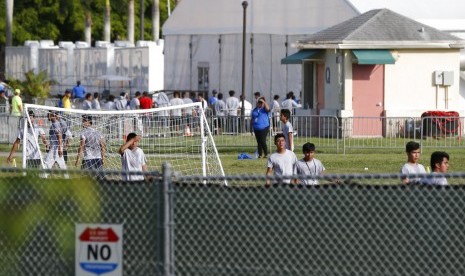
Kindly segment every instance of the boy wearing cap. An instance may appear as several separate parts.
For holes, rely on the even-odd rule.
[[[309,175],[313,177],[324,174],[325,169],[323,165],[320,160],[314,158],[315,154],[315,145],[312,143],[306,143],[302,146],[304,157],[297,162],[296,166],[297,174],[304,175],[308,176]],[[307,185],[315,185],[319,184],[317,179],[311,178],[304,179],[300,179],[300,183]]]
[[[14,93],[14,97],[12,98],[11,115],[14,116],[19,117],[21,116],[23,111],[22,100],[20,96],[20,91],[19,89],[15,89]]]
[[[34,113],[31,109],[28,113],[32,125],[27,121],[27,139],[25,144],[26,150],[26,168],[39,168],[41,165],[41,154],[40,150],[36,141],[39,141],[39,136],[47,149],[48,147],[44,130],[40,127],[34,124]],[[24,137],[23,127],[20,127],[18,131],[18,135],[13,145],[10,153],[7,159],[7,162],[10,163],[13,161],[13,157],[21,141]]]

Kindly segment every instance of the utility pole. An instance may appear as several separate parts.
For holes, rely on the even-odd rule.
[[[246,11],[248,4],[247,0],[242,2],[243,12],[243,28],[242,49],[242,89],[241,96],[242,94],[241,107],[241,125],[242,133],[244,133],[246,128],[245,127],[245,102],[244,104],[245,96],[245,79],[246,47]]]

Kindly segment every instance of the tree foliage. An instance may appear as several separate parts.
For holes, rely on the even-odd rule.
[[[88,8],[92,13],[92,41],[104,40],[104,18],[105,0],[14,0],[13,29],[13,45],[23,45],[26,40],[36,40],[49,39],[56,42],[60,41],[84,41],[85,11]],[[110,0],[111,10],[111,40],[125,40],[127,36],[126,23],[128,18],[127,11],[127,0]],[[152,40],[152,27],[151,18],[152,0],[144,0],[144,40]],[[135,1],[135,35],[136,41],[140,36],[139,32],[140,12],[139,1]],[[167,5],[166,1],[162,0],[160,4],[161,24],[167,19]],[[4,44],[6,40],[5,24],[5,20],[0,20],[0,43]],[[5,19],[5,0],[0,1],[0,17]],[[175,4],[175,0],[170,0],[172,8]]]
[[[36,98],[40,99],[44,99],[49,98],[51,90],[51,86],[57,83],[53,80],[49,80],[46,70],[41,71],[35,75],[34,71],[30,70],[24,74],[25,78],[24,80],[13,79],[9,79],[9,85],[16,89],[19,88],[26,97]]]

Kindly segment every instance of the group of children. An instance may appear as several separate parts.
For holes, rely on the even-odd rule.
[[[302,148],[304,156],[299,161],[294,153],[293,127],[290,121],[291,113],[290,109],[281,109],[279,118],[282,123],[282,133],[279,133],[274,136],[274,142],[276,146],[276,152],[270,155],[267,162],[267,168],[266,175],[273,175],[283,177],[283,183],[289,183],[293,182],[308,185],[314,185],[318,184],[317,176],[322,175],[326,169],[321,162],[315,158],[315,145],[312,143],[305,143]],[[432,153],[430,161],[430,166],[433,174],[426,177],[419,177],[418,175],[427,174],[424,166],[418,163],[420,155],[420,144],[414,141],[411,141],[406,144],[406,152],[409,160],[401,168],[400,172],[403,176],[401,181],[405,184],[414,183],[419,183],[437,185],[448,185],[447,179],[442,174],[448,172],[449,164],[449,156],[446,152],[438,151]],[[299,179],[291,179],[292,175],[299,175],[306,176]],[[409,175],[417,175],[414,177],[409,177]],[[267,186],[271,182],[267,180]]]
[[[444,176],[439,174],[447,173],[449,166],[449,156],[446,152],[440,151],[436,151],[431,154],[430,165],[431,171],[433,175],[428,177],[407,177],[410,175],[426,174],[428,170],[425,170],[424,166],[418,163],[421,154],[420,151],[420,144],[414,141],[411,141],[406,144],[406,153],[408,158],[407,162],[402,167],[400,172],[404,175],[401,181],[405,184],[415,183],[419,183],[437,185],[446,185],[448,184],[447,180]]]
[[[279,177],[283,177],[283,183],[291,183],[309,185],[318,185],[318,176],[324,174],[325,168],[321,161],[315,158],[315,145],[312,143],[305,143],[302,148],[304,156],[302,159],[298,160],[295,154],[286,144],[285,134],[279,133],[274,136],[274,142],[276,146],[276,152],[270,155],[267,162],[267,175],[274,175]],[[402,167],[400,171],[402,175],[402,182],[405,184],[417,183],[435,185],[448,185],[447,179],[442,174],[447,173],[449,166],[449,156],[446,152],[440,151],[433,152],[431,156],[430,163],[432,174],[424,176],[427,172],[423,165],[419,164],[420,152],[420,144],[414,141],[410,141],[406,145],[407,162]],[[296,175],[306,176],[299,179],[291,178]],[[267,185],[272,184],[268,178]]]
[[[50,122],[49,135],[49,139],[46,139],[45,131],[34,122],[35,114],[31,109],[28,113],[30,121],[27,121],[27,137],[25,145],[26,151],[26,168],[40,168],[51,169],[56,163],[60,169],[67,170],[67,151],[70,141],[71,133],[67,124],[61,117],[58,111],[50,111],[47,118]],[[103,137],[92,125],[92,116],[86,115],[82,115],[82,129],[79,137],[80,141],[75,162],[75,166],[87,170],[103,170],[105,152],[105,145]],[[123,171],[139,172],[147,172],[145,153],[138,146],[141,136],[134,133],[127,134],[127,141],[118,149],[121,156],[122,168]],[[21,140],[26,139],[21,126],[17,137],[7,158],[7,162],[16,165],[13,157],[19,146]],[[144,180],[145,176],[139,173],[128,173],[123,175],[123,180],[130,181],[135,181]],[[40,149],[37,142],[41,139],[46,149],[46,153],[42,163]]]
[[[307,185],[315,185],[319,184],[316,176],[322,175],[325,169],[321,161],[315,158],[315,145],[312,143],[305,143],[303,146],[303,152],[304,156],[302,159],[298,160],[294,152],[286,147],[286,141],[284,133],[277,133],[274,138],[274,142],[276,146],[276,152],[270,155],[267,162],[267,169],[266,174],[284,177],[282,181],[285,183],[299,183]],[[299,179],[290,179],[294,175],[314,176],[311,178]],[[268,178],[267,185],[271,185],[271,181]]]
[[[318,185],[318,177],[324,173],[325,169],[321,161],[315,158],[315,145],[311,143],[305,143],[302,149],[304,156],[299,161],[293,151],[294,149],[292,125],[289,121],[290,111],[284,108],[281,112],[280,118],[283,123],[283,132],[275,135],[274,140],[277,151],[270,155],[267,162],[267,169],[266,174],[283,177],[283,183],[299,183],[307,185]],[[70,142],[65,137],[70,135],[66,122],[62,121],[58,113],[53,111],[48,114],[51,122],[49,131],[50,141],[45,140],[45,132],[34,124],[34,113],[30,111],[27,131],[29,132],[26,145],[27,159],[27,167],[41,167],[40,152],[36,142],[41,138],[47,149],[47,153],[44,159],[44,168],[51,168],[56,162],[61,169],[66,169],[66,149]],[[433,152],[430,159],[430,166],[432,170],[432,175],[424,176],[427,172],[424,166],[418,163],[420,156],[420,144],[414,141],[410,141],[406,145],[407,162],[401,167],[402,180],[403,184],[416,183],[439,185],[448,185],[447,179],[442,174],[448,172],[449,164],[449,156],[446,152],[438,151]],[[79,165],[80,156],[84,155],[81,167],[85,169],[99,169],[103,168],[104,148],[103,138],[92,127],[92,120],[91,116],[83,115],[83,130],[80,136],[80,143],[75,165]],[[130,171],[143,172],[147,171],[146,158],[144,152],[136,146],[142,137],[131,132],[119,150],[122,160],[122,171]],[[24,136],[22,128],[20,129],[16,140],[7,159],[8,163],[12,162],[14,154]],[[127,174],[122,178],[129,181],[144,180],[144,176],[140,174]],[[296,175],[307,176],[301,179],[291,179]],[[35,132],[30,127],[34,125]],[[268,179],[267,184],[271,184]]]

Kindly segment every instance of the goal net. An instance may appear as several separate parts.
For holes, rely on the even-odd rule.
[[[103,170],[122,171],[121,155],[119,153],[120,146],[125,143],[128,134],[135,133],[141,136],[138,147],[142,149],[146,157],[148,171],[156,171],[161,172],[163,163],[169,162],[174,172],[182,175],[207,176],[224,176],[224,171],[208,124],[200,103],[194,103],[153,109],[114,111],[103,111],[68,109],[29,104],[25,104],[26,123],[21,128],[25,136],[23,143],[23,167],[26,167],[26,161],[30,156],[35,147],[40,149],[40,167],[45,168],[64,167],[68,169],[81,168],[82,159],[90,160],[96,156],[103,147]],[[53,146],[58,144],[56,130],[60,128],[64,153],[65,167],[57,157],[55,161],[49,161],[55,154],[48,151],[57,151]],[[87,144],[81,145],[81,137],[87,137]],[[45,135],[47,147],[42,140],[41,135]],[[78,155],[80,159],[76,162]]]

